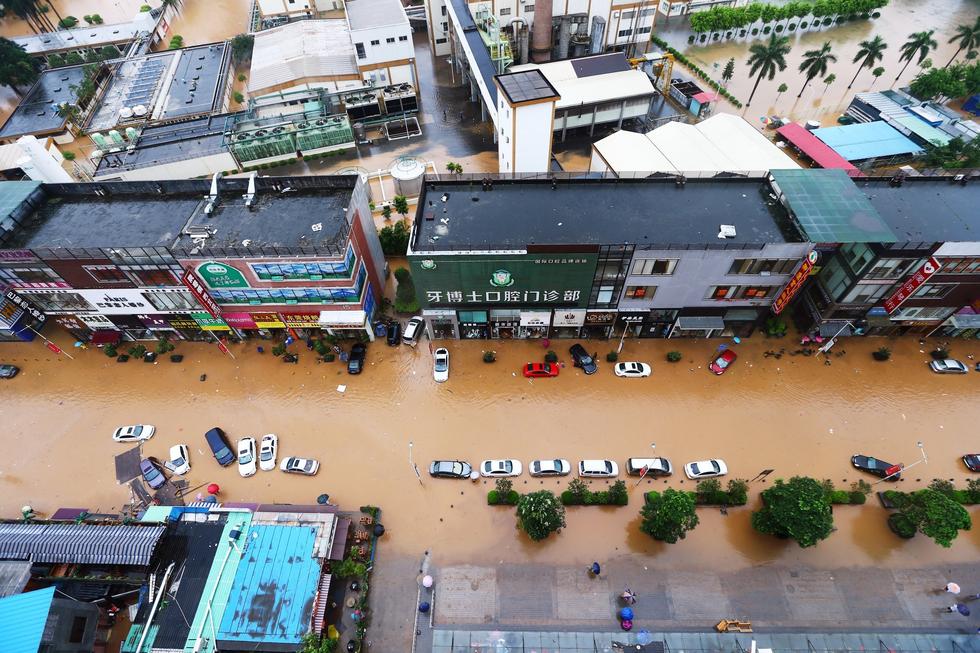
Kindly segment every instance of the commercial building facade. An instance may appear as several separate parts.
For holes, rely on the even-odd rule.
[[[124,340],[271,337],[278,328],[304,338],[319,331],[373,337],[370,320],[380,302],[384,263],[362,181],[357,176],[221,180],[217,196],[210,196],[207,181],[128,182],[85,184],[40,184],[33,182],[10,182],[0,185],[0,195],[17,193],[9,230],[0,234],[0,277],[3,285],[80,339],[98,344]],[[34,331],[22,329],[12,332],[24,339]]]

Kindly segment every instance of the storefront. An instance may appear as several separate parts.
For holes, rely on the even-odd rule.
[[[275,335],[273,330],[286,328],[285,324],[277,313],[228,313],[222,312],[221,318],[242,337],[247,338],[257,337],[264,340],[272,339]]]
[[[587,311],[585,317],[580,337],[588,339],[592,338],[601,339],[609,338],[613,326],[615,322],[617,313],[614,311]]]
[[[522,339],[539,339],[547,337],[550,325],[552,315],[551,311],[520,311],[520,327],[518,337]]]
[[[427,324],[427,332],[430,340],[454,339],[458,338],[458,324],[456,311],[452,310],[434,309],[423,310],[422,314]]]
[[[642,336],[643,324],[647,317],[649,311],[630,311],[626,310],[618,313],[613,331],[613,335],[628,339]]]
[[[363,332],[371,342],[375,339],[374,331],[368,322],[367,314],[362,310],[332,310],[330,311],[321,311],[319,315],[319,326],[330,334],[341,337],[360,337]]]
[[[78,341],[87,342],[94,332],[83,322],[77,317],[73,315],[59,315],[57,316],[52,316],[53,321],[66,330]]]
[[[727,310],[723,318],[726,327],[723,335],[743,338],[751,336],[755,329],[759,319],[759,315],[757,309],[747,308],[735,308]]]
[[[580,309],[556,309],[553,314],[551,336],[553,338],[578,338],[581,329],[585,322],[586,315],[587,311]]]
[[[231,328],[220,318],[212,317],[208,312],[195,312],[190,314],[192,319],[198,326],[203,335],[196,339],[203,340],[212,340],[225,338],[231,334]]]
[[[196,321],[189,314],[170,314],[166,316],[172,330],[177,334],[180,339],[194,341],[211,340],[211,337],[203,332]]]
[[[290,331],[294,338],[305,340],[311,337],[318,337],[320,332],[319,312],[283,312],[278,314],[284,327]]]
[[[640,338],[667,338],[676,319],[678,311],[671,309],[653,309],[648,312],[641,329]]]
[[[46,313],[38,306],[12,289],[8,289],[0,299],[0,341],[32,341],[35,337],[35,331],[42,329],[47,317]]]
[[[119,330],[123,332],[125,339],[129,340],[140,341],[156,340],[157,339],[151,330],[147,328],[141,319],[136,315],[121,315],[117,314],[107,316],[112,324]]]
[[[942,337],[952,337],[970,339],[980,339],[980,313],[976,313],[972,308],[966,307],[950,317],[930,335]]]
[[[488,315],[488,311],[483,310],[469,311],[462,311],[458,311],[459,328],[459,334],[461,339],[488,339],[490,334]]]
[[[491,329],[491,337],[497,339],[513,339],[518,337],[520,326],[520,319],[521,311],[518,309],[498,309],[490,311]]]
[[[725,328],[725,324],[723,318],[719,316],[682,316],[677,318],[668,336],[670,338],[709,338],[719,336]]]

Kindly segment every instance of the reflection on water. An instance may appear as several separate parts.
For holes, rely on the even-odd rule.
[[[3,385],[5,435],[16,443],[15,454],[0,461],[0,512],[11,516],[26,502],[47,514],[62,505],[117,510],[129,494],[115,484],[112,456],[126,448],[110,442],[111,429],[123,423],[155,423],[158,434],[144,446],[146,453],[165,458],[170,445],[183,441],[191,445],[191,487],[217,481],[225,501],[310,502],[323,491],[348,508],[374,502],[384,507],[392,554],[409,555],[437,547],[441,563],[525,560],[583,564],[599,556],[642,554],[664,564],[732,569],[776,560],[831,567],[843,563],[897,566],[976,558],[977,537],[963,536],[947,551],[920,537],[900,543],[885,528],[885,512],[875,505],[835,508],[837,534],[810,550],[753,533],[747,509],[700,509],[701,526],[674,547],[656,543],[636,531],[643,490],[668,487],[693,490],[694,484],[676,473],[668,482],[647,480],[632,492],[627,508],[568,508],[568,529],[543,544],[533,544],[516,530],[513,509],[485,505],[490,484],[429,479],[424,471],[432,458],[460,458],[475,464],[485,458],[615,458],[656,454],[672,458],[676,467],[696,458],[724,457],[734,476],[750,478],[766,467],[777,470],[771,478],[801,474],[830,479],[845,489],[860,477],[848,463],[856,451],[908,464],[917,460],[916,440],[924,441],[930,464],[911,469],[899,488],[912,489],[939,475],[965,484],[966,472],[958,458],[969,448],[980,410],[975,400],[980,376],[940,377],[928,373],[918,341],[890,341],[894,359],[884,365],[870,360],[879,339],[840,343],[846,354],[828,366],[806,357],[764,358],[765,349],[793,343],[757,339],[739,345],[740,361],[722,378],[703,369],[716,341],[626,341],[623,356],[651,362],[655,372],[649,379],[618,379],[605,364],[593,378],[566,366],[558,379],[526,380],[516,372],[522,363],[543,357],[540,342],[449,342],[453,376],[441,386],[431,381],[431,358],[426,342],[416,349],[370,344],[365,374],[351,378],[339,364],[318,364],[302,349],[298,365],[286,365],[245,345],[232,347],[237,360],[223,357],[214,346],[179,343],[184,364],[117,364],[93,350],[77,351],[77,360],[57,360],[38,344],[0,344],[0,357],[23,368],[22,376]],[[289,477],[276,471],[241,480],[234,468],[219,469],[204,447],[202,432],[218,424],[233,438],[275,432],[280,436],[280,454],[317,457],[322,467],[316,479]],[[525,477],[515,479],[516,490],[563,489],[568,481]],[[410,441],[425,484],[420,486],[408,461]],[[663,363],[667,349],[684,351],[683,363]],[[481,363],[482,350],[496,349],[498,363]],[[564,360],[569,340],[551,344]],[[966,357],[970,343],[954,344],[954,354]],[[600,355],[615,343],[593,342]]]

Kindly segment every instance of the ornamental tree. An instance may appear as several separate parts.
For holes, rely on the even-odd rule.
[[[544,539],[554,532],[558,532],[566,526],[565,517],[565,509],[556,495],[548,490],[542,490],[524,495],[520,499],[517,505],[518,526],[525,531],[532,540],[539,541]]]
[[[813,546],[830,535],[833,529],[833,518],[830,505],[824,488],[819,481],[808,477],[793,477],[787,483],[780,479],[770,488],[761,493],[763,507],[752,514],[751,520],[753,528],[762,533],[795,540],[801,548]]]
[[[663,493],[647,502],[641,510],[642,521],[639,529],[657,540],[673,544],[686,537],[687,532],[694,529],[700,522],[695,509],[695,500],[692,494],[671,489],[667,489]]]
[[[958,535],[959,530],[970,530],[972,523],[969,514],[963,507],[941,492],[930,488],[910,493],[899,512],[914,525],[918,531],[931,538],[942,547],[949,548]]]

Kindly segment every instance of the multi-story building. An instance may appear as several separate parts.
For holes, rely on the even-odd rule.
[[[383,287],[384,261],[362,182],[358,176],[258,178],[222,180],[211,186],[204,180],[65,184],[40,184],[36,182],[7,182],[0,184],[0,205],[5,207],[0,234],[0,281],[12,294],[2,312],[12,318],[18,307],[28,313],[7,324],[7,337],[26,339],[41,322],[58,322],[78,338],[100,343],[124,340],[175,339],[211,339],[209,332],[240,337],[255,335],[269,337],[275,329],[289,329],[301,338],[314,330],[373,336],[371,321]],[[29,324],[32,309],[41,313]]]
[[[745,335],[769,315],[770,304],[811,249],[791,224],[785,210],[769,196],[770,189],[763,178],[691,179],[660,178],[624,181],[610,178],[550,179],[501,179],[476,177],[425,182],[409,248],[409,260],[431,335],[438,338],[608,337],[625,333],[627,337],[661,337]]]

